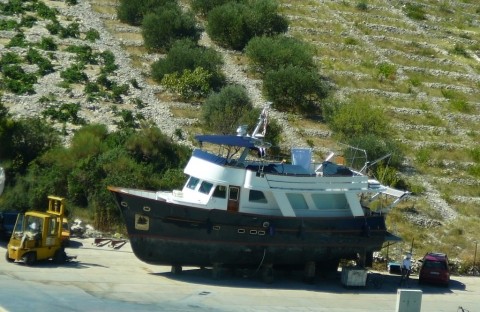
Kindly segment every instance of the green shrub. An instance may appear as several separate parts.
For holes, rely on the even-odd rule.
[[[134,115],[132,111],[124,109],[120,110],[122,111],[116,113],[115,115],[122,118],[121,119],[120,121],[115,121],[115,123],[118,127],[120,129],[135,129],[139,128],[139,122],[140,120],[144,120],[144,117],[140,114]]]
[[[198,99],[204,97],[210,93],[211,89],[209,83],[211,73],[200,67],[198,67],[193,71],[186,69],[180,74],[176,73],[164,75],[161,84],[165,86],[169,91],[177,93],[181,95],[185,100]]]
[[[183,12],[178,5],[166,5],[157,11],[146,15],[143,21],[142,28],[142,33],[145,45],[148,49],[158,51],[168,51],[174,42],[179,39],[185,38],[189,38],[196,42],[199,38],[200,32],[196,25],[195,16],[190,12]]]
[[[357,39],[352,37],[348,37],[344,39],[344,44],[349,45],[358,45],[359,43]]]
[[[48,103],[55,102],[57,101],[56,96],[52,93],[50,93],[47,95],[42,96],[39,100],[39,103],[43,104]]]
[[[86,32],[85,37],[85,39],[89,41],[94,42],[99,39],[100,39],[100,33],[95,29],[90,29]]]
[[[135,98],[134,100],[133,98],[133,103],[134,103],[136,108],[138,109],[142,109],[146,107],[145,102],[144,104],[140,98]]]
[[[356,8],[361,11],[368,11],[368,3],[366,1],[362,0],[363,1],[360,1],[356,4]]]
[[[5,66],[22,63],[22,61],[21,57],[17,54],[13,52],[7,52],[1,57],[0,62],[0,70],[3,70],[4,65]]]
[[[441,94],[447,99],[453,100],[452,99],[458,98],[459,95],[456,91],[449,89],[442,88],[441,90]]]
[[[30,44],[26,41],[25,40],[25,35],[21,32],[19,33],[18,33],[13,37],[12,37],[10,41],[10,42],[5,46],[9,48],[12,47],[26,47]]]
[[[468,173],[473,176],[479,178],[480,176],[480,165],[473,165],[468,168]]]
[[[33,85],[37,82],[37,78],[35,74],[30,74],[25,72],[21,66],[17,64],[13,64],[11,65],[6,65],[2,66],[2,72],[4,76],[3,84],[5,85],[6,89],[16,94],[30,94],[34,93]]]
[[[8,133],[6,139],[1,141],[2,147],[0,152],[2,160],[7,159],[11,160],[9,170],[12,185],[14,185],[20,175],[24,174],[35,159],[51,148],[59,146],[60,142],[57,132],[41,118],[16,118],[10,121],[11,125],[8,129]],[[2,200],[6,194],[2,194]],[[0,131],[0,137],[3,135]]]
[[[98,84],[108,89],[111,89],[112,85],[113,85],[111,81],[110,81],[105,73],[103,73],[99,75],[96,81]]]
[[[123,101],[121,95],[125,95],[127,94],[129,90],[129,86],[127,84],[119,85],[115,84],[117,83],[112,83],[111,88],[111,92],[108,97],[116,103],[122,103]]]
[[[283,16],[278,13],[278,2],[275,0],[257,0],[255,1],[250,1],[251,10],[252,16],[247,19],[254,31],[254,36],[271,36],[286,32],[288,29],[288,22]]]
[[[0,11],[5,15],[14,15],[18,14],[19,15],[25,12],[25,9],[23,5],[23,1],[21,0],[10,0],[6,3],[0,3]]]
[[[15,30],[19,28],[17,27],[20,27],[15,20],[12,20],[0,19],[0,30]]]
[[[87,76],[83,71],[83,66],[79,64],[74,64],[60,73],[60,77],[63,78],[64,82],[69,83],[80,83],[88,81],[88,77]]]
[[[288,24],[285,19],[277,13],[277,5],[275,1],[271,0],[259,0],[249,5],[235,2],[229,2],[223,5],[213,8],[208,15],[206,30],[212,39],[220,45],[229,48],[237,50],[242,50],[253,37],[265,35],[269,36],[285,32],[288,28]]]
[[[474,161],[479,164],[480,164],[480,147],[477,146],[469,150],[469,153],[473,160]]]
[[[245,124],[245,117],[253,108],[252,104],[244,87],[235,85],[230,85],[221,89],[220,93],[214,93],[210,95],[202,106],[202,116],[203,122],[206,128],[216,133],[227,134],[235,133],[236,128],[241,124]]]
[[[142,90],[140,89],[142,89],[138,82],[135,78],[131,78],[133,79],[130,79],[130,83],[132,86],[133,87],[136,89]]]
[[[62,27],[60,28],[59,33],[59,37],[62,38],[70,38],[68,37],[75,38],[79,38],[80,36],[80,31],[79,29],[80,25],[76,22],[71,22],[66,28]]]
[[[86,45],[79,46],[73,45],[72,46],[68,46],[65,50],[66,52],[75,53],[76,55],[76,60],[79,62],[86,64],[94,64],[92,65],[98,64],[98,61],[97,54],[93,52],[93,50],[90,46]]]
[[[118,69],[118,65],[115,64],[115,58],[114,54],[110,50],[106,50],[106,51],[101,52],[99,56],[103,59],[103,65],[101,69],[101,73],[106,74],[111,73]]]
[[[208,34],[215,42],[224,47],[238,50],[242,50],[248,42],[253,36],[253,30],[246,21],[247,17],[252,16],[247,5],[233,2],[229,2],[223,5],[213,8],[208,15],[207,25],[206,29]]]
[[[415,156],[416,156],[415,158],[419,164],[427,164],[428,162],[432,157],[432,149],[427,147],[425,147],[418,150]]]
[[[297,39],[281,36],[277,36],[273,37],[255,37],[249,42],[245,49],[245,54],[249,59],[251,69],[257,72],[262,73],[272,70],[277,70],[283,67],[290,65],[307,69],[311,69],[315,68],[313,60],[314,52],[312,47],[305,43]]]
[[[382,62],[384,63],[380,63],[377,67],[378,71],[378,78],[381,82],[385,79],[391,80],[395,80],[396,78],[396,73],[397,69],[395,65],[394,64],[386,63]]]
[[[347,140],[352,138],[370,135],[382,138],[388,137],[392,132],[387,118],[385,118],[384,112],[379,108],[373,107],[365,102],[362,101],[354,103],[332,103],[329,108],[325,110],[326,114],[325,118],[330,127],[341,140]]]
[[[39,44],[37,45],[42,49],[48,51],[56,51],[58,48],[57,44],[55,42],[52,37],[42,37],[42,38]]]
[[[456,55],[462,56],[466,58],[470,58],[470,57],[469,53],[468,53],[463,45],[457,43],[451,51],[451,53],[455,54]]]
[[[64,103],[57,107],[51,106],[43,111],[42,114],[44,117],[48,117],[54,120],[61,122],[70,122],[76,125],[86,124],[84,120],[78,116],[78,112],[79,112],[81,108],[80,104],[76,103]]]
[[[47,5],[40,1],[34,4],[35,9],[38,15],[39,16],[45,19],[48,19],[53,21],[56,20],[56,15],[59,14],[58,10],[53,8],[48,7]]]
[[[450,100],[450,104],[451,108],[459,112],[466,113],[470,113],[474,110],[473,109],[472,105],[462,98],[457,98],[459,99],[454,99]]]
[[[52,64],[48,59],[43,57],[38,51],[32,48],[30,48],[27,53],[26,58],[27,61],[31,64],[36,64],[39,68],[39,74],[43,76],[44,75],[54,72],[54,69]]]
[[[407,16],[412,19],[417,20],[425,20],[426,18],[426,13],[423,6],[421,4],[413,3],[406,3],[404,6],[404,10]]]
[[[60,23],[56,20],[55,20],[50,23],[46,25],[46,29],[48,30],[50,34],[55,35],[59,34],[60,32],[63,28]]]
[[[88,94],[92,94],[100,92],[100,88],[98,84],[93,82],[88,82],[85,84],[84,91],[84,92]]]
[[[321,114],[320,102],[328,95],[329,89],[327,84],[318,73],[317,69],[307,69],[300,67],[291,65],[277,70],[272,70],[267,72],[264,79],[263,89],[266,96],[269,100],[273,102],[273,106],[277,109],[283,111],[314,114]]]
[[[227,3],[235,0],[191,0],[191,6],[193,11],[202,15],[205,16],[214,8]],[[245,3],[247,2],[244,0],[238,0],[234,2]]]
[[[187,39],[177,41],[173,44],[166,57],[152,64],[151,69],[152,78],[157,82],[161,82],[163,78],[166,74],[181,74],[185,70],[193,71],[197,68],[200,67],[209,72],[209,80],[208,82],[211,89],[218,90],[225,84],[225,79],[221,71],[223,63],[223,60],[220,54],[211,48],[201,47],[197,45],[192,41]]]
[[[37,18],[33,16],[29,15],[23,15],[19,24],[19,27],[23,27],[30,28],[34,26],[32,25],[35,25],[37,21]]]
[[[125,23],[138,26],[142,24],[142,21],[145,15],[152,12],[161,7],[167,4],[176,3],[176,0],[134,0],[136,1],[128,0],[120,0],[119,6],[117,8],[117,16],[119,20]]]

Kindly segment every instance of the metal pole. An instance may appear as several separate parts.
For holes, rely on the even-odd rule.
[[[389,258],[389,248],[390,244],[387,244],[386,260],[386,268],[388,272]]]
[[[414,242],[414,238],[412,238],[411,249],[410,250],[410,254],[414,255],[413,254],[413,248]]]
[[[476,260],[477,250],[478,242],[475,242],[476,244],[474,256],[473,268],[475,269],[476,267]]]

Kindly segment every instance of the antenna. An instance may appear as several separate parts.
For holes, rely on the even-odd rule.
[[[254,137],[264,137],[266,133],[266,129],[268,120],[268,111],[272,103],[273,102],[267,102],[264,107],[259,117],[259,120],[251,136]],[[258,133],[262,127],[263,125],[262,133]]]

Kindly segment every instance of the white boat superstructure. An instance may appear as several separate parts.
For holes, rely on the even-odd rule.
[[[369,203],[383,194],[393,196],[393,205],[409,193],[387,187],[359,172],[333,162],[333,152],[320,164],[312,163],[312,148],[292,148],[292,163],[266,161],[264,157],[258,155],[265,144],[255,133],[247,136],[241,127],[236,136],[197,136],[199,142],[208,142],[218,145],[225,145],[218,154],[201,148],[195,150],[183,172],[189,177],[182,190],[176,190],[172,192],[157,192],[157,198],[172,203],[207,209],[219,209],[219,206],[228,211],[265,215],[289,217],[359,217],[372,212],[362,203]],[[381,212],[386,212],[390,207],[382,207]],[[234,153],[232,147],[237,148]],[[260,128],[257,124],[256,131]]]

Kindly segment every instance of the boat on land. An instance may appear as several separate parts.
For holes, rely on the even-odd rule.
[[[310,279],[319,271],[336,271],[340,260],[355,259],[366,265],[371,262],[373,252],[381,249],[384,243],[398,238],[388,232],[385,222],[386,213],[400,201],[407,197],[408,193],[385,186],[364,174],[368,163],[359,172],[346,165],[335,163],[333,152],[320,164],[312,164],[312,148],[292,148],[291,162],[268,160],[268,150],[270,146],[264,139],[269,111],[267,106],[261,113],[258,123],[251,134],[247,134],[245,126],[239,127],[236,135],[197,135],[195,139],[202,144],[194,150],[184,170],[188,178],[182,190],[164,191],[143,190],[113,186],[108,187],[122,213],[134,254],[141,260],[149,264],[172,265],[172,272],[178,272],[185,266],[221,268],[226,267],[251,268],[263,268],[266,277],[276,268],[303,268]]]

